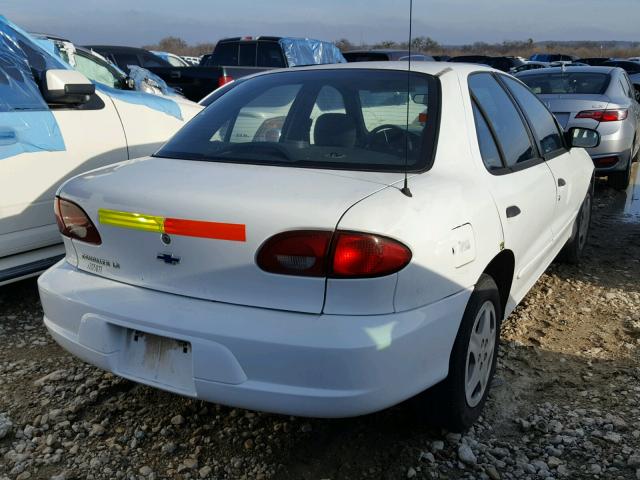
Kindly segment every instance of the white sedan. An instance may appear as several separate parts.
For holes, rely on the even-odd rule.
[[[316,417],[356,416],[383,409],[419,394],[417,404],[445,427],[460,431],[473,423],[483,408],[495,368],[501,320],[511,312],[562,249],[570,261],[578,261],[589,231],[593,164],[583,147],[594,147],[600,139],[594,130],[574,129],[565,135],[544,105],[519,80],[483,66],[421,62],[408,74],[405,61],[333,65],[265,73],[241,82],[212,103],[152,157],[117,164],[71,179],[57,192],[56,209],[67,256],[38,280],[46,326],[59,344],[82,359],[134,381],[195,398],[251,409]],[[248,112],[262,122],[235,122]]]

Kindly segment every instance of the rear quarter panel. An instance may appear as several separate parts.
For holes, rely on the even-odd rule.
[[[478,166],[472,154],[472,144],[477,148],[474,129],[469,129],[465,118],[463,98],[468,98],[468,90],[460,88],[457,74],[449,73],[441,77],[443,99],[441,121],[435,161],[430,171],[410,177],[409,184],[413,196],[409,198],[401,193],[397,184],[364,199],[346,212],[339,224],[340,229],[378,233],[401,241],[412,250],[412,259],[410,264],[394,276],[367,280],[372,292],[368,298],[380,308],[390,311],[404,311],[432,303],[473,286],[490,261],[499,253],[503,238],[501,224],[491,196],[476,174]],[[352,313],[358,313],[358,303],[352,300],[361,296],[358,282],[328,279],[325,311],[339,306],[343,311],[349,306],[337,296],[340,291],[343,298],[351,298]],[[469,242],[462,258],[459,242],[463,239]]]

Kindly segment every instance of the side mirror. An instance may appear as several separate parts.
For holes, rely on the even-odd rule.
[[[634,84],[635,97],[638,102],[640,102],[640,84]]]
[[[568,144],[571,148],[575,147],[580,148],[594,148],[600,145],[601,136],[596,130],[577,127],[573,127],[568,130],[565,135]]]
[[[42,79],[42,91],[44,99],[48,103],[70,105],[77,105],[87,103],[95,92],[95,85],[90,81],[81,73],[75,70],[57,69],[52,69],[44,71]]]

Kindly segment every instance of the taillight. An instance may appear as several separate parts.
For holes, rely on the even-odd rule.
[[[586,119],[592,119],[600,122],[604,122],[621,121],[626,119],[628,115],[628,109],[612,109],[610,110],[592,110],[582,111],[577,114],[575,118]]]
[[[333,255],[330,276],[342,278],[351,277],[373,277],[382,276],[397,272],[406,266],[411,259],[411,251],[401,243],[388,238],[370,234],[346,232],[337,232],[332,251]]]
[[[58,227],[62,235],[88,243],[99,245],[101,244],[101,238],[95,226],[88,216],[80,206],[68,200],[56,197],[54,204],[54,210]]]
[[[232,76],[227,75],[223,75],[218,78],[218,87],[221,87],[233,81],[234,80]]]
[[[267,240],[260,249],[257,256],[257,263],[260,268],[271,273],[304,276],[340,278],[361,278],[382,276],[394,273],[405,267],[411,259],[411,251],[401,243],[385,237],[371,234],[352,232],[338,232],[305,230],[280,233]]]
[[[308,230],[306,231],[293,231],[280,233],[267,240],[259,250],[257,258],[258,266],[267,272],[303,276],[326,276],[326,261],[327,253],[333,232]]]

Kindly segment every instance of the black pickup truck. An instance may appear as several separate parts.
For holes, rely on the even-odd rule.
[[[236,37],[219,40],[212,54],[205,57],[199,66],[183,67],[174,67],[162,59],[143,49],[126,47],[96,45],[87,47],[101,54],[127,72],[129,65],[136,65],[146,68],[160,77],[171,87],[180,89],[186,98],[195,101],[199,101],[217,88],[235,79],[269,69],[290,67],[315,64],[342,63],[346,61],[337,47],[332,43],[318,40],[284,37]]]

